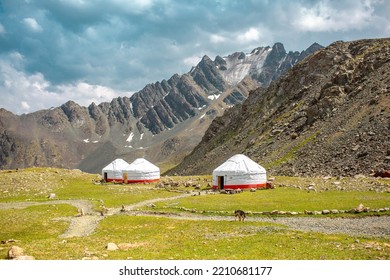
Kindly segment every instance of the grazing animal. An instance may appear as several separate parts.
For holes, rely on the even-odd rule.
[[[379,171],[375,172],[374,177],[390,178],[390,171],[386,171],[382,170],[383,171]]]
[[[244,211],[240,210],[235,210],[234,214],[235,216],[235,220],[236,220],[244,222],[244,221],[246,217],[246,215]]]
[[[103,205],[101,208],[100,212],[101,214],[101,216],[103,216],[108,213],[108,210],[110,210]]]

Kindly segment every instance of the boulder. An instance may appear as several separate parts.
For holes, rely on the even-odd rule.
[[[356,209],[355,207],[355,212],[358,213],[359,213],[363,212],[365,208],[363,204],[359,204],[359,205]]]
[[[54,199],[56,196],[56,194],[54,193],[50,193],[47,198],[50,199]]]
[[[24,255],[24,251],[21,247],[15,246],[13,246],[9,249],[8,254],[8,258],[10,259],[14,259],[16,258]]]
[[[312,192],[317,192],[317,191],[313,185],[309,185],[306,189],[307,189],[307,192],[314,191]]]
[[[106,250],[113,251],[117,250],[119,249],[117,245],[114,243],[110,242],[111,243],[108,243],[106,248],[108,249]]]

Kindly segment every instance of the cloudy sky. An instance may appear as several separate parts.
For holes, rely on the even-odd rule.
[[[345,41],[366,38],[390,37],[390,1],[370,0],[325,0],[321,1],[307,0],[288,1],[274,0],[107,0],[0,0],[0,106],[17,114],[32,112],[41,109],[59,106],[69,100],[73,100],[84,106],[109,100],[118,96],[128,96],[141,89],[147,84],[169,78],[175,73],[182,74],[187,72],[206,54],[214,59],[216,55],[227,55],[237,51],[250,52],[254,47],[271,46],[276,42],[282,42],[287,50],[302,51],[315,42],[326,46],[337,40]]]

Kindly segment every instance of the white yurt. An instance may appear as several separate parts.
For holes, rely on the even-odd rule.
[[[127,179],[128,183],[136,183],[149,182],[158,181],[160,178],[160,169],[155,165],[143,158],[139,158],[132,162],[129,166],[129,167],[123,170],[123,176],[128,178]]]
[[[213,189],[238,189],[257,188],[261,188],[266,187],[266,170],[261,166],[246,156],[242,154],[236,154],[215,169],[212,174],[213,184]]]
[[[116,159],[102,169],[102,176],[105,182],[113,182],[111,181],[120,182],[124,182],[123,173],[122,173],[124,169],[128,169],[130,165],[130,164],[125,161],[122,159]]]

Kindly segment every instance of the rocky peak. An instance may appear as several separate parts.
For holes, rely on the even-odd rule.
[[[220,56],[219,55],[215,58],[214,62],[216,65],[218,69],[223,71],[227,70],[226,66],[227,64],[225,60]]]
[[[266,47],[258,47],[252,50],[250,54],[254,55],[252,54],[258,55],[259,53],[265,51],[263,50],[268,51],[272,48],[268,46]]]
[[[77,120],[83,117],[84,111],[81,106],[76,103],[73,101],[69,101],[67,102],[61,106],[61,108],[64,113],[68,118],[69,121],[72,122]]]
[[[271,174],[294,176],[316,175],[349,176],[360,174],[368,175],[376,171],[388,169],[390,151],[388,147],[390,136],[389,124],[390,112],[388,104],[390,77],[390,39],[374,39],[349,42],[337,42],[319,51],[297,64],[267,88],[260,88],[255,91],[239,106],[235,106],[213,121],[206,132],[201,142],[185,160],[171,172],[182,175],[201,174],[210,174],[213,168],[234,154],[244,153],[266,167]]]
[[[314,43],[305,50],[305,52],[307,52],[314,53],[314,52],[323,48],[324,48],[324,47],[316,42]]]
[[[248,54],[241,52],[236,52],[223,58],[217,56],[214,62],[216,65],[225,81],[230,85],[236,85],[248,75],[260,83],[259,85],[266,87],[274,80],[280,77],[280,75],[287,71],[295,64],[305,57],[311,54],[313,50],[317,50],[316,45],[307,49],[303,54],[296,51],[287,53],[282,43],[275,43],[272,48],[268,46],[255,48]]]
[[[215,63],[206,55],[205,55],[200,62],[190,74],[197,85],[210,94],[221,91],[224,91],[226,87],[225,83],[217,68]]]
[[[286,55],[286,51],[283,44],[279,42],[278,42],[274,44],[271,51],[268,56],[267,59],[272,60],[279,60],[285,56]]]
[[[305,50],[301,52],[301,53],[298,60],[299,60],[299,61],[303,59],[309,55],[314,53],[319,50],[323,48],[324,47],[319,44],[315,42],[316,43],[314,43]]]
[[[260,82],[263,86],[267,86],[273,81],[277,80],[281,75],[285,73],[301,60],[308,56],[312,54],[323,47],[318,44],[314,44],[304,51],[300,53],[296,51],[295,52],[291,51],[287,53],[282,43],[275,43],[268,55],[265,61],[261,73],[255,73],[252,77]]]
[[[199,63],[199,66],[202,67],[202,65],[207,64],[213,64],[213,62],[208,55],[204,55]]]
[[[122,124],[126,124],[133,114],[132,108],[132,104],[129,97],[119,97],[113,99],[110,104],[110,114],[113,118],[109,119],[111,125],[114,121]]]

